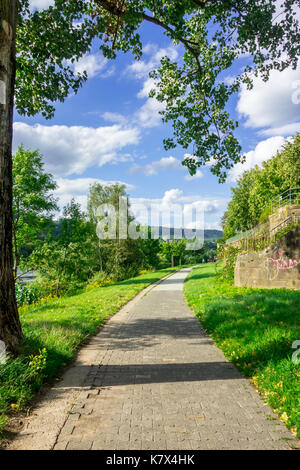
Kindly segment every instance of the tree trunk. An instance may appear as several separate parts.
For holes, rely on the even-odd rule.
[[[171,255],[171,267],[174,267],[174,255]]]
[[[13,268],[12,245],[12,225],[13,221],[12,210],[12,137],[14,94],[15,72],[15,64],[16,60],[15,45],[18,0],[0,0],[0,339],[4,341],[8,350],[15,350],[16,346],[21,342],[23,338],[16,301]]]

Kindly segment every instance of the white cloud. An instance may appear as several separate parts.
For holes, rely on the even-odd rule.
[[[194,180],[203,178],[204,175],[203,174],[200,170],[197,170],[195,174],[196,175],[191,175],[189,174],[185,176],[185,180],[189,181],[193,181]]]
[[[98,54],[86,54],[81,58],[73,64],[75,74],[76,73],[82,73],[86,71],[89,78],[97,76],[100,72],[104,71],[105,67],[106,67],[109,60]]]
[[[160,112],[165,109],[165,105],[154,98],[148,98],[149,92],[156,87],[155,79],[149,78],[144,81],[143,86],[139,92],[138,91],[137,97],[142,99],[146,98],[145,102],[135,114],[134,118],[137,123],[142,127],[147,128],[156,127],[161,124],[161,117]]]
[[[54,5],[54,0],[30,0],[29,4],[31,10],[35,9],[42,10]]]
[[[171,60],[175,61],[178,57],[178,52],[175,46],[171,45],[165,48],[158,48],[157,44],[149,43],[144,47],[143,51],[145,55],[151,55],[148,61],[141,60],[134,62],[126,68],[126,74],[130,73],[136,78],[140,79],[143,78],[147,78],[150,71],[156,68],[159,64],[162,58],[166,56]]]
[[[135,114],[135,120],[141,127],[148,128],[156,127],[160,125],[162,117],[159,113],[165,109],[164,103],[159,102],[154,98],[148,98],[145,103],[141,107]]]
[[[148,79],[144,81],[143,86],[143,87],[139,92],[137,95],[138,98],[148,98],[149,92],[156,87],[156,83],[154,79],[149,77]]]
[[[127,120],[124,116],[119,113],[110,112],[106,112],[102,114],[102,118],[106,121],[116,123],[122,124],[126,124]]]
[[[204,211],[208,213],[213,213],[217,211],[220,207],[220,202],[217,200],[212,200],[214,199],[210,200],[197,200],[191,203],[186,205],[184,209],[184,213],[187,215],[191,215],[192,211],[195,209],[199,209]]]
[[[167,56],[172,60],[176,60],[178,57],[178,52],[173,45],[165,48],[158,48],[158,46],[152,43],[148,43],[144,48],[144,54],[151,57],[146,60],[135,61],[125,69],[124,74],[128,78],[132,78],[143,81],[142,87],[137,94],[137,98],[144,99],[146,100],[141,106],[131,117],[131,121],[133,124],[143,128],[150,128],[159,126],[162,122],[160,112],[165,109],[164,103],[159,102],[154,98],[148,98],[150,90],[155,89],[156,84],[154,79],[149,77],[149,72],[158,66],[162,57]],[[120,117],[125,121],[129,119],[113,113],[105,113],[104,119],[114,122],[121,122]]]
[[[183,194],[183,191],[179,189],[172,189],[165,192],[161,202],[162,204],[162,206],[167,207],[171,204],[175,204],[179,202]]]
[[[229,172],[229,182],[233,182],[237,180],[241,175],[245,171],[255,167],[255,165],[261,166],[262,162],[267,160],[273,157],[282,147],[286,141],[285,137],[279,136],[275,136],[260,142],[256,145],[255,149],[250,151],[245,154],[246,159],[244,163],[237,163]]]
[[[195,226],[193,219],[195,212],[199,215],[203,214],[203,217],[198,218],[197,228],[203,228],[203,223],[205,228],[211,227],[220,229],[220,225],[219,221],[226,208],[228,201],[226,198],[214,198],[204,197],[197,195],[189,196],[185,196],[182,190],[176,188],[165,191],[164,195],[160,198],[131,198],[131,209],[136,216],[138,221],[144,224],[161,225],[168,227],[172,226],[177,227],[194,228]],[[152,219],[150,220],[148,211],[151,207],[151,215]],[[171,216],[170,210],[173,211],[173,215]]]
[[[155,81],[151,78],[149,78],[149,72],[157,68],[162,57],[166,56],[175,61],[178,57],[178,52],[174,45],[164,48],[159,48],[156,44],[148,43],[143,50],[144,54],[150,56],[148,60],[142,60],[134,62],[126,68],[125,72],[127,76],[144,81],[143,85],[140,91],[138,92],[137,97],[142,99],[146,98],[146,102],[141,107],[135,114],[134,119],[141,127],[148,128],[159,126],[161,123],[161,116],[159,112],[164,110],[164,104],[159,102],[154,98],[147,98],[151,89],[155,88]]]
[[[273,135],[273,129],[279,129],[286,135],[290,133],[290,124],[294,130],[297,122],[299,122],[300,112],[300,102],[294,99],[295,93],[298,93],[295,89],[295,83],[300,79],[300,66],[297,70],[287,69],[282,72],[276,71],[271,71],[269,80],[265,82],[260,78],[254,78],[254,86],[252,90],[248,90],[243,86],[239,96],[237,107],[238,112],[246,119],[245,126],[253,128],[269,128],[263,131],[265,135]]]
[[[139,98],[146,98],[145,102],[130,118],[131,122],[136,125],[143,128],[150,128],[159,126],[161,123],[161,115],[158,113],[165,108],[164,104],[159,102],[155,98],[151,99],[147,97],[151,89],[155,88],[155,81],[149,78],[144,83],[143,87],[136,96]],[[128,122],[128,118],[118,113],[110,112],[105,112],[102,116],[104,120],[117,123],[124,123]]]
[[[281,135],[285,136],[290,135],[294,135],[298,132],[300,132],[300,121],[294,123],[285,125],[281,127],[275,128],[270,128],[265,130],[259,131],[259,135],[268,136],[276,136]]]
[[[99,183],[104,186],[113,184],[117,182],[125,185],[127,190],[133,190],[134,186],[123,182],[117,181],[107,181],[95,178],[81,178],[71,179],[61,178],[57,178],[56,183],[57,181],[58,188],[54,191],[55,197],[57,197],[59,201],[58,202],[60,209],[68,203],[74,198],[75,202],[80,204],[83,210],[86,210],[87,206],[87,197],[89,190],[90,185],[95,183]]]
[[[160,161],[155,161],[151,163],[144,166],[138,165],[136,165],[131,168],[130,173],[134,173],[141,172],[148,176],[157,174],[158,170],[176,170],[183,169],[182,164],[181,166],[181,161],[173,157],[174,156],[170,156],[168,157],[164,157],[159,160]]]
[[[138,129],[134,128],[128,128],[117,125],[107,126],[95,128],[79,126],[45,126],[38,124],[33,126],[17,121],[14,125],[14,152],[19,144],[23,143],[25,148],[38,148],[44,157],[45,165],[46,169],[55,175],[64,176],[74,174],[80,175],[88,168],[96,165],[102,166],[106,163],[111,163],[129,160],[128,154],[123,155],[119,153],[121,149],[129,145],[135,145],[139,143],[140,139],[140,134]]]

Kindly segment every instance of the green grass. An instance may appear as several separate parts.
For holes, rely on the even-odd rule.
[[[5,427],[9,416],[13,413],[23,409],[36,392],[41,386],[43,382],[57,376],[60,369],[68,363],[75,355],[80,345],[86,341],[90,336],[96,334],[107,318],[115,313],[141,290],[163,277],[176,271],[178,267],[148,273],[117,283],[93,289],[79,295],[50,300],[42,305],[20,309],[20,315],[24,337],[21,354],[16,358],[9,358],[5,365],[0,365],[0,434]]]
[[[300,365],[293,364],[292,355],[295,351],[292,347],[293,342],[300,339],[300,292],[282,289],[260,289],[238,288],[234,287],[216,275],[214,265],[205,265],[193,270],[185,282],[185,295],[189,305],[194,311],[207,332],[230,361],[234,363],[243,374],[250,378],[265,400],[274,410],[286,425],[300,436]]]

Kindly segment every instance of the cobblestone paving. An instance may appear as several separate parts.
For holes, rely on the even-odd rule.
[[[184,269],[152,289],[127,312],[115,315],[107,324],[96,338],[97,350],[96,360],[89,370],[85,386],[79,395],[56,441],[54,449],[168,449],[287,449],[297,446],[297,441],[261,399],[248,380],[244,379],[233,365],[227,361],[222,353],[202,330],[200,324],[188,307],[183,296],[183,282],[190,269]]]

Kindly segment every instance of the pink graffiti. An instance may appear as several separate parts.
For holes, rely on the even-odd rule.
[[[300,259],[285,259],[284,256],[284,251],[281,249],[276,252],[275,252],[272,257],[267,259],[266,262],[265,266],[266,266],[268,272],[268,276],[269,280],[274,280],[278,275],[280,271],[283,271],[294,268],[296,266],[300,263]]]

